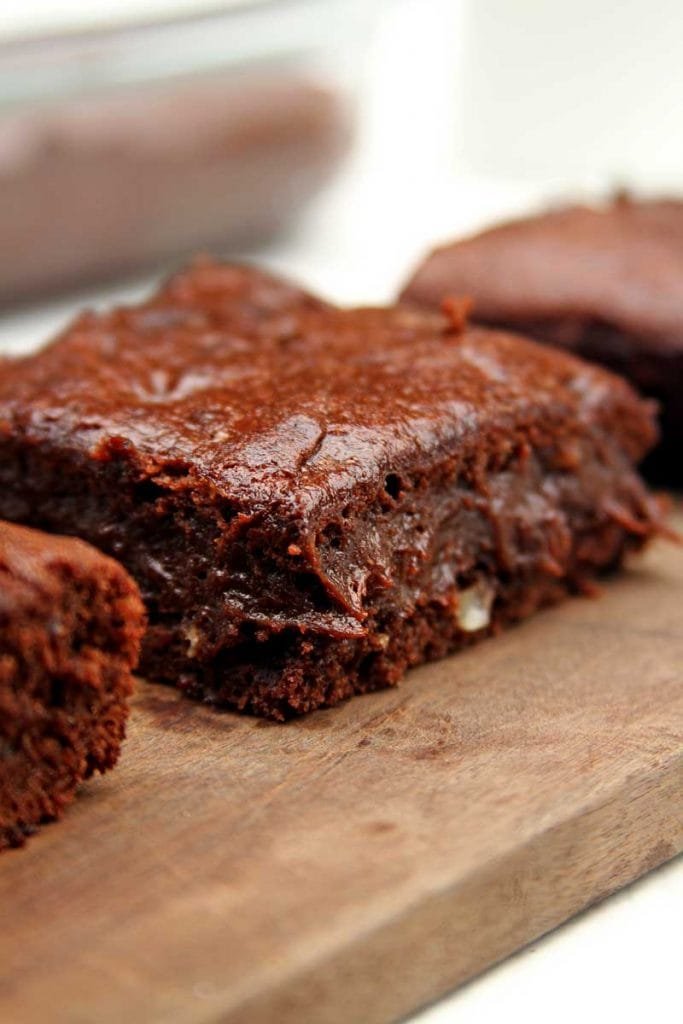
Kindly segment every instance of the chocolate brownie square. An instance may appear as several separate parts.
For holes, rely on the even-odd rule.
[[[124,734],[134,669],[144,628],[144,613],[137,589],[122,567],[77,539],[51,536],[0,521],[0,849],[18,845],[45,819],[57,818],[74,797],[78,785],[95,771],[104,772],[116,763]]]
[[[661,405],[662,441],[646,463],[646,471],[661,480],[683,484],[683,202],[671,200],[639,202],[621,196],[605,208],[571,207],[508,223],[435,250],[421,264],[401,294],[402,301],[436,309],[446,295],[469,295],[473,301],[473,318],[484,324],[515,330],[542,341],[570,349],[621,374]]]
[[[658,511],[633,467],[656,439],[652,411],[621,379],[560,352],[498,332],[467,328],[456,305],[436,316],[399,308],[346,310],[332,307],[261,273],[203,262],[180,275],[143,306],[83,316],[51,346],[5,370],[0,383],[0,515],[81,536],[120,559],[140,585],[151,618],[142,656],[142,671],[208,701],[280,719],[337,702],[355,693],[395,684],[409,666],[444,655],[590,583],[595,574],[613,567],[657,529]]]

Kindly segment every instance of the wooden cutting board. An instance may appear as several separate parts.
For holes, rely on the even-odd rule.
[[[142,684],[120,769],[90,784],[62,823],[45,828],[24,850],[0,856],[0,1021],[17,1024],[187,1024],[387,1021],[409,1012],[671,857],[683,847],[683,549],[660,544],[632,571],[607,585],[601,600],[576,599],[468,652],[410,674],[401,687],[283,726],[213,712],[185,701],[168,689]]]

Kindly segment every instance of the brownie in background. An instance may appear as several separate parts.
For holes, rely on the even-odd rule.
[[[472,317],[483,324],[504,327],[565,348],[604,365],[628,378],[637,388],[661,404],[662,441],[647,461],[645,470],[658,480],[683,485],[683,202],[674,200],[636,201],[622,196],[602,208],[570,207],[499,225],[482,233],[436,249],[422,263],[401,293],[401,301],[436,309],[447,295],[468,295],[473,301]]]

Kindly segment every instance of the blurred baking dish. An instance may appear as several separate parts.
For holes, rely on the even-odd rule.
[[[187,15],[178,12],[178,5],[154,3],[155,14],[165,8],[167,16],[150,20],[120,21],[127,5],[97,23],[89,13],[86,27],[77,21],[70,31],[49,31],[44,23],[30,33],[20,21],[18,36],[0,32],[0,219],[3,239],[0,248],[0,301],[7,303],[40,292],[100,279],[185,255],[195,249],[251,245],[280,231],[332,177],[353,137],[355,68],[378,4],[356,0],[250,0]]]

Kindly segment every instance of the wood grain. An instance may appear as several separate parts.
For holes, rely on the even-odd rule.
[[[683,549],[660,544],[630,572],[607,585],[601,600],[574,600],[468,652],[412,673],[400,687],[281,727],[191,705],[166,688],[142,684],[120,769],[88,785],[62,824],[46,827],[25,849],[0,857],[0,1020],[20,1024],[158,1024],[387,1021],[410,1012],[683,849]]]

